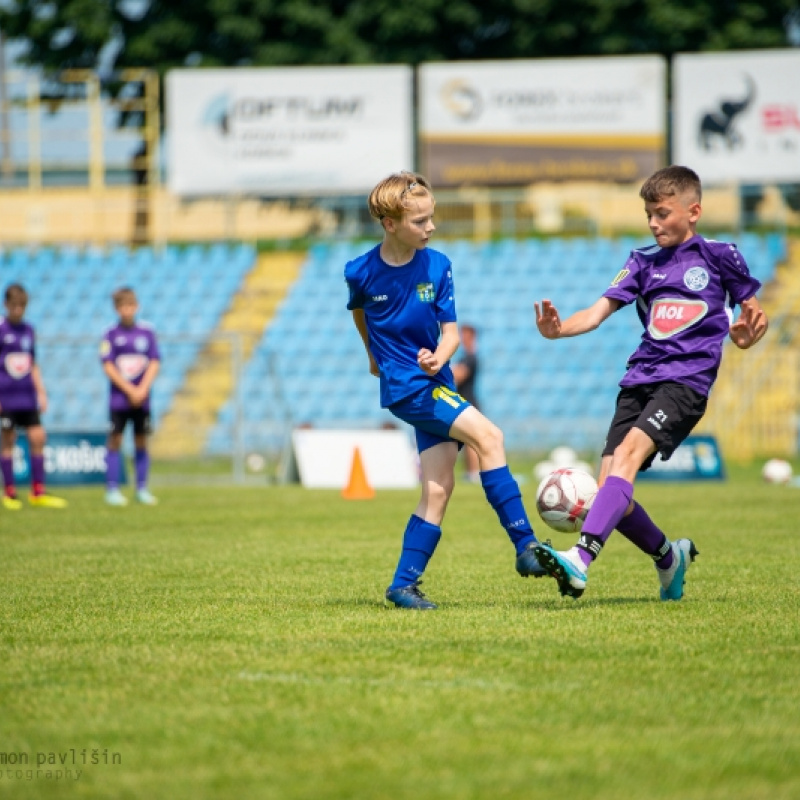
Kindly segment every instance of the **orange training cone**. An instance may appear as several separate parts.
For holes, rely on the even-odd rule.
[[[370,499],[375,496],[375,492],[367,480],[359,448],[357,446],[354,451],[349,483],[342,491],[342,496],[346,499],[358,500],[361,499]]]

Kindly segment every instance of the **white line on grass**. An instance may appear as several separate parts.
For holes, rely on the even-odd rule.
[[[533,687],[513,683],[472,679],[454,679],[450,680],[395,678],[375,678],[344,676],[311,676],[295,673],[250,672],[240,671],[237,677],[244,681],[277,683],[303,685],[329,685],[333,684],[375,686],[380,687],[386,686],[399,687],[403,685],[441,690],[477,689],[504,692],[531,692]]]

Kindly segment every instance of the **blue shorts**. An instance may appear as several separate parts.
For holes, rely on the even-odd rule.
[[[418,452],[422,452],[427,449],[443,442],[456,441],[460,448],[464,445],[448,435],[455,419],[470,405],[454,388],[435,384],[390,406],[388,410],[395,416],[411,425],[415,430]]]

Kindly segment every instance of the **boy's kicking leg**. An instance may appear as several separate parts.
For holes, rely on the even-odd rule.
[[[557,581],[562,595],[578,598],[582,595],[588,579],[588,568],[600,553],[612,531],[617,528],[636,545],[654,559],[661,584],[661,597],[666,600],[682,598],[685,571],[698,553],[691,540],[682,539],[672,545],[640,506],[633,501],[633,481],[640,467],[656,450],[655,442],[643,431],[634,427],[629,430],[623,442],[614,452],[614,456],[604,456],[601,472],[601,487],[583,526],[583,531],[577,544],[568,551],[561,553],[546,545],[537,545],[536,552],[541,564]],[[613,467],[615,474],[608,474]]]
[[[517,572],[523,577],[541,577],[547,574],[536,558],[534,547],[538,542],[522,500],[520,489],[507,464],[502,431],[480,412],[470,405],[456,418],[451,429],[451,435],[473,447],[478,456],[480,467],[480,479],[488,500],[515,549]]]

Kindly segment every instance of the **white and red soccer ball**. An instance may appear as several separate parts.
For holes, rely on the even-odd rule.
[[[792,466],[788,461],[777,458],[772,458],[765,463],[762,470],[762,477],[767,483],[786,484],[790,482],[793,476],[793,470]]]
[[[544,477],[538,487],[536,495],[536,507],[541,518],[550,527],[557,531],[568,533],[579,532],[597,493],[599,487],[593,476],[584,470],[572,468],[561,468],[553,471]]]

